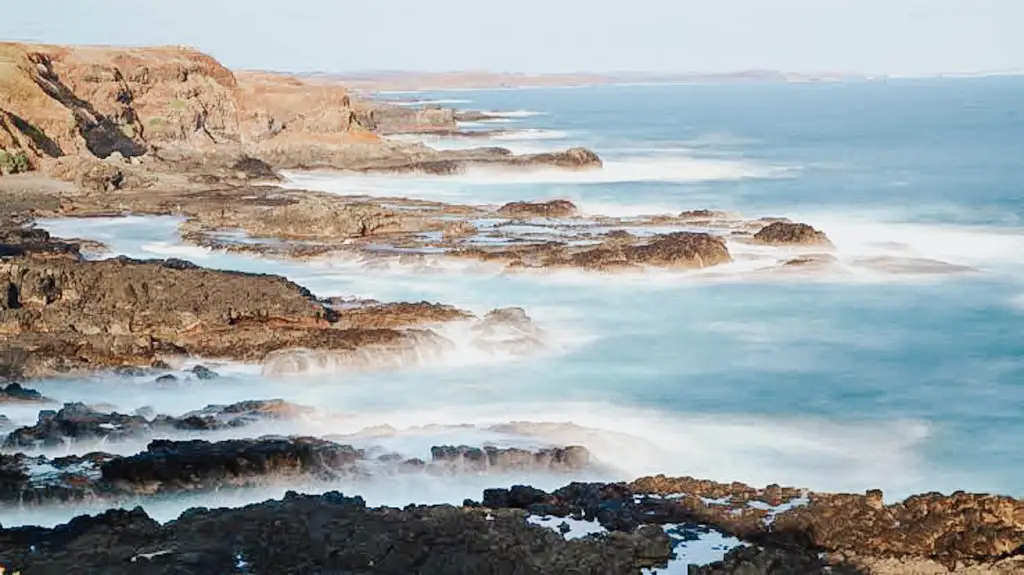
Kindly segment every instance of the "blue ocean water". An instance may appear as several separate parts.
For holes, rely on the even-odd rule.
[[[490,362],[466,355],[440,365],[394,373],[317,375],[296,381],[270,381],[245,371],[187,394],[102,380],[40,383],[45,393],[70,400],[85,392],[116,404],[155,404],[182,409],[257,396],[282,397],[348,414],[317,426],[317,432],[352,433],[372,424],[407,430],[388,437],[390,447],[416,453],[441,436],[462,441],[508,441],[510,436],[483,429],[417,432],[418,426],[527,422],[522,435],[550,442],[583,443],[621,479],[657,472],[765,484],[775,482],[825,490],[885,489],[890,499],[926,490],[1024,493],[1024,227],[1024,78],[985,78],[836,84],[641,86],[417,93],[417,99],[467,99],[466,108],[509,111],[502,122],[467,126],[510,129],[492,143],[528,153],[585,144],[607,161],[600,174],[475,173],[448,179],[292,174],[295,185],[345,193],[392,195],[481,203],[567,197],[589,212],[622,215],[707,208],[741,211],[745,216],[784,216],[805,221],[830,234],[849,273],[778,278],[740,267],[713,277],[678,274],[626,277],[587,274],[509,275],[463,268],[366,270],[345,262],[296,263],[214,253],[180,245],[170,218],[44,222],[54,233],[105,240],[114,251],[140,257],[180,256],[206,266],[283,273],[321,295],[357,295],[382,299],[443,301],[481,312],[493,307],[521,305],[557,338],[553,353],[527,360]],[[975,273],[925,275],[859,266],[871,257],[913,257],[972,267]],[[416,486],[410,500],[477,497],[478,480],[460,491],[451,483],[439,492]],[[429,144],[453,147],[479,145],[479,140],[427,140]]]

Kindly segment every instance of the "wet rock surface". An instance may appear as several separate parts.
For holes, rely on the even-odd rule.
[[[429,330],[397,329],[469,317],[464,311],[432,304],[382,304],[370,310],[338,310],[317,300],[307,290],[278,276],[207,270],[181,260],[133,260],[122,257],[100,261],[82,261],[73,247],[58,259],[22,255],[0,259],[0,283],[6,296],[0,304],[0,343],[5,347],[4,372],[14,376],[131,366],[144,367],[171,356],[192,355],[261,361],[276,351],[292,349],[329,350],[359,358],[360,365],[415,354],[418,345],[444,346],[444,340]],[[53,243],[47,234],[20,233],[38,244]]]
[[[160,526],[140,509],[111,511],[96,517],[78,519],[57,529],[13,529],[0,531],[0,563],[14,565],[28,573],[43,572],[175,573],[373,573],[403,575],[410,573],[460,574],[475,573],[627,574],[665,562],[671,550],[661,530],[616,534],[597,540],[586,539],[567,541],[553,530],[528,524],[522,512],[469,510],[445,506],[370,509],[360,498],[330,493],[315,497],[290,494],[280,501],[271,501],[234,510],[191,510],[175,522]]]
[[[45,397],[36,390],[24,387],[15,381],[0,388],[0,405],[5,404],[38,404],[53,403],[53,400]]]
[[[3,478],[0,495],[4,504],[50,504],[64,501],[103,498],[116,502],[119,498],[176,494],[258,486],[288,480],[327,481],[348,477],[401,473],[455,474],[504,473],[515,471],[537,471],[565,473],[586,469],[590,463],[589,452],[583,447],[547,448],[534,451],[512,448],[453,446],[433,446],[430,460],[406,458],[394,453],[371,454],[364,450],[320,438],[295,436],[215,441],[158,439],[151,441],[143,452],[127,456],[96,452],[81,456],[51,458],[20,453],[0,456],[0,474]]]
[[[660,571],[706,537],[735,536],[742,542],[721,550],[722,559],[688,571],[701,574],[780,574],[1017,573],[1024,564],[1021,548],[1021,502],[1010,498],[964,494],[919,496],[885,506],[876,492],[860,495],[805,494],[799,503],[785,498],[798,490],[772,486],[758,490],[745,485],[658,476],[626,484],[571,484],[550,493],[527,486],[485,490],[482,504],[468,502],[461,508],[447,506],[367,509],[361,500],[330,493],[320,496],[293,495],[240,509],[192,510],[162,527],[141,512],[111,511],[95,517],[82,517],[56,529],[20,528],[0,530],[0,562],[23,568],[69,561],[75,548],[104,532],[111,544],[74,559],[110,568],[154,567],[207,553],[242,557],[257,573],[266,554],[274,554],[276,568],[305,569],[318,559],[341,560],[347,553],[296,553],[304,544],[327,550],[368,532],[386,540],[399,535],[405,543],[389,550],[387,562],[362,563],[367,573],[388,573],[391,562],[406,569],[415,564],[427,572],[448,572],[416,562],[432,555],[433,535],[443,530],[445,540],[465,550],[453,572],[491,573],[498,563],[525,569],[531,561],[572,559],[577,569],[564,572],[637,573],[644,568]],[[154,442],[147,452],[130,458],[95,459],[103,479],[149,489],[188,489],[243,480],[271,469],[287,474],[308,469],[333,473],[360,460],[360,451],[309,438],[216,443]],[[605,530],[580,538],[563,535],[556,520],[541,527],[526,521],[527,514],[599,523]],[[468,543],[481,535],[500,533],[505,551],[525,544],[532,550],[521,557],[501,559],[500,550]],[[261,525],[276,526],[276,541],[287,540],[290,551],[273,552],[276,544],[261,540],[261,552],[245,546],[249,532],[262,532]],[[17,456],[2,456],[0,470],[8,486],[18,482]],[[446,461],[475,452],[468,448],[436,447],[439,460]],[[335,544],[333,522],[352,519]],[[170,549],[140,565],[130,558]],[[109,554],[121,546],[133,547],[116,557]],[[233,537],[211,536],[217,528]],[[536,572],[563,572],[548,566]],[[681,487],[692,491],[663,493]]]
[[[80,403],[66,403],[60,410],[41,410],[36,424],[12,430],[2,445],[6,449],[35,449],[68,445],[74,443],[101,444],[133,439],[145,439],[171,431],[211,431],[244,427],[262,422],[297,419],[311,413],[314,409],[277,399],[265,400],[250,400],[227,405],[213,405],[175,417],[153,414],[151,408],[143,408],[130,415],[106,411]]]

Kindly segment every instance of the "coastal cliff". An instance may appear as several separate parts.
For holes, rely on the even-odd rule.
[[[491,163],[565,166],[565,161],[545,155],[518,157],[494,148],[443,153],[419,144],[390,141],[380,135],[408,133],[454,133],[459,129],[451,109],[415,109],[355,98],[341,85],[307,81],[281,74],[231,71],[206,54],[183,47],[128,48],[50,46],[0,42],[0,171],[8,174],[36,169],[60,177],[82,169],[61,166],[60,157],[123,158],[134,164],[156,159],[186,165],[229,164],[244,156],[256,157],[279,169],[304,168],[453,172],[465,164]],[[588,156],[580,167],[600,166],[598,158]]]

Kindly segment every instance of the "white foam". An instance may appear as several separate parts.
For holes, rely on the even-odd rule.
[[[180,244],[175,244],[163,242],[158,242],[154,243],[148,243],[141,246],[142,251],[166,257],[176,257],[194,259],[205,259],[210,257],[212,250],[204,247]]]
[[[1024,260],[1019,255],[1024,252],[1024,228],[911,223],[880,220],[878,215],[868,216],[821,214],[793,214],[793,219],[808,223],[825,232],[837,249],[837,254],[845,259],[886,257],[929,260],[962,266],[985,267],[1024,271]]]
[[[566,131],[530,128],[519,130],[512,130],[491,136],[491,139],[502,141],[533,140],[552,140],[565,139],[570,135]]]
[[[527,519],[529,523],[549,528],[560,534],[567,540],[579,539],[591,535],[597,535],[609,533],[598,521],[579,520],[568,517],[563,518],[551,516],[531,516]]]
[[[545,112],[533,111],[520,109],[522,110],[502,111],[482,111],[481,113],[487,116],[499,118],[523,118],[547,115]]]
[[[681,156],[669,158],[637,158],[606,161],[601,169],[572,170],[554,168],[516,169],[473,166],[463,174],[444,176],[421,174],[380,174],[362,175],[322,172],[315,173],[285,172],[286,181],[284,187],[315,190],[343,194],[366,194],[381,197],[401,196],[440,200],[480,201],[479,187],[486,187],[492,194],[502,186],[529,184],[585,184],[663,181],[692,182],[757,178],[785,177],[789,172],[786,168],[761,165],[747,161],[691,158]],[[506,194],[493,197],[493,201],[511,201],[523,198]]]
[[[702,566],[722,560],[728,552],[737,547],[744,546],[743,542],[734,537],[724,535],[717,531],[712,530],[706,533],[701,533],[697,540],[675,540],[674,550],[675,558],[669,561],[667,566],[663,568],[651,568],[643,570],[644,575],[687,575],[689,566]],[[662,527],[671,535],[673,530],[682,529],[687,529],[687,526],[667,524]]]
[[[405,101],[397,100],[389,100],[387,103],[398,106],[408,107],[412,107],[432,105],[441,105],[464,104],[470,103],[473,101],[467,99],[453,98],[443,98],[439,99],[422,99]]]
[[[1024,312],[1024,294],[1020,294],[1011,298],[1009,304],[1015,311]]]

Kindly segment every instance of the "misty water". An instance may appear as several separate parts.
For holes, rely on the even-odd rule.
[[[288,186],[333,192],[485,204],[548,198],[570,198],[586,213],[626,216],[708,208],[739,212],[746,217],[785,216],[826,231],[837,248],[838,271],[792,275],[764,273],[780,255],[745,245],[729,245],[737,262],[703,271],[620,276],[579,272],[512,274],[438,259],[426,266],[367,267],[344,259],[292,262],[215,252],[181,243],[174,218],[133,217],[39,222],[56,235],[101,240],[115,253],[142,258],[178,257],[207,267],[282,274],[322,296],[356,296],[391,301],[440,301],[482,314],[493,307],[522,306],[552,338],[546,353],[524,359],[483,353],[467,345],[423,366],[387,373],[308,373],[286,378],[263,377],[259,366],[208,363],[224,377],[160,387],[151,376],[136,379],[107,376],[35,382],[31,385],[53,399],[110,405],[125,413],[147,405],[169,415],[239,400],[281,398],[318,409],[308,418],[222,432],[214,437],[302,433],[423,458],[437,444],[542,446],[576,444],[588,446],[599,465],[585,475],[385,476],[297,486],[308,491],[339,489],[377,504],[453,502],[479,497],[483,488],[526,482],[549,489],[574,479],[619,480],[655,473],[846,491],[882,488],[890,500],[921,491],[962,489],[1024,496],[1024,421],[1024,162],[1024,80],[1003,78],[802,85],[641,86],[390,94],[394,99],[461,100],[459,107],[507,111],[498,120],[468,125],[466,129],[508,129],[491,142],[522,153],[589,146],[606,160],[601,172],[470,173],[451,177],[290,173]],[[144,503],[151,516],[168,520],[192,505],[238,505],[283,494],[289,485]],[[0,522],[53,524],[95,507],[0,510]],[[133,454],[142,443],[66,446],[62,452],[110,451]],[[19,425],[34,423],[37,409],[17,406],[4,413]],[[472,147],[481,139],[419,138],[436,147]],[[455,326],[444,334],[460,342]]]

